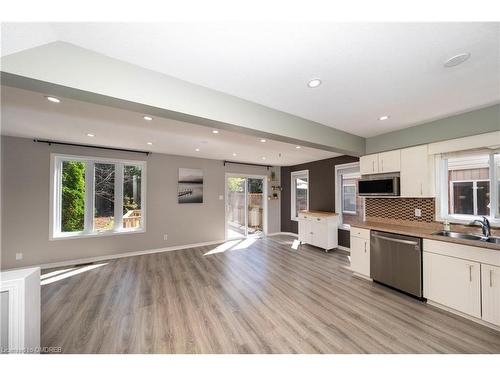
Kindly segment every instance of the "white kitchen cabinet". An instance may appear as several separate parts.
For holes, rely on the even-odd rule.
[[[370,231],[366,229],[351,227],[350,238],[350,252],[351,270],[356,274],[361,275],[365,277],[370,277]]]
[[[370,154],[372,155],[367,155],[360,157],[360,173],[363,175],[378,173],[379,173],[379,161],[378,154]]]
[[[500,267],[483,264],[481,264],[482,306],[482,319],[490,323],[500,326]]]
[[[434,195],[433,180],[433,157],[428,155],[428,145],[423,145],[421,146],[406,148],[401,150],[400,187],[401,197],[431,197]]]
[[[401,150],[395,150],[393,151],[384,152],[378,154],[378,169],[379,173],[385,173],[400,172],[401,166]]]
[[[423,289],[425,298],[474,317],[481,318],[481,264],[476,262],[427,252],[423,252],[423,276],[424,282]]]
[[[298,237],[300,242],[309,244],[326,250],[327,251],[338,247],[338,233],[339,215],[332,213],[313,211],[309,211],[307,212],[300,212],[298,219]]]

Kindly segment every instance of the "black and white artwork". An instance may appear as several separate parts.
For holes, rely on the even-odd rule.
[[[179,168],[178,185],[178,203],[203,203],[203,171],[199,169]]]

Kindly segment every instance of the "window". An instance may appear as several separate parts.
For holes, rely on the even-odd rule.
[[[475,216],[487,216],[493,221],[497,221],[499,216],[499,199],[498,189],[499,155],[486,152],[482,153],[477,153],[443,157],[441,164],[441,215],[443,219],[448,219],[455,222],[469,222]],[[496,184],[491,182],[496,180]]]
[[[335,198],[335,203],[336,211],[341,217],[341,223],[346,224],[359,219],[362,219],[363,213],[363,199],[358,196],[357,188],[359,180],[361,176],[358,162],[335,166],[335,179],[336,183]]]
[[[308,170],[291,172],[291,220],[297,220],[299,211],[305,210],[309,210],[309,185]]]
[[[122,233],[127,233],[133,231],[143,231],[145,227],[144,214],[144,183],[146,163],[141,161],[134,161],[114,160],[62,155],[52,155],[52,171],[51,239]]]

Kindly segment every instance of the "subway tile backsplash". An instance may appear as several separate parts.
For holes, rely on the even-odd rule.
[[[383,219],[393,222],[419,222],[432,223],[435,219],[435,198],[365,198],[365,212],[366,220],[374,219],[380,221]],[[415,217],[415,209],[421,209],[421,217]]]

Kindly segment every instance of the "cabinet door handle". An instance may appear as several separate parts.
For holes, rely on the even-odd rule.
[[[374,159],[372,162],[372,171],[374,172],[375,171],[374,164]]]
[[[366,254],[367,250],[367,244],[365,240],[364,245],[364,251]]]
[[[470,265],[469,266],[469,281],[472,282],[472,267],[474,266]]]
[[[382,173],[384,170],[384,166],[382,165],[384,165],[383,160],[382,158],[381,165],[381,169]]]
[[[421,182],[420,190],[420,194],[423,195],[423,185]]]
[[[490,287],[493,287],[493,271],[494,270],[490,269],[489,274],[490,278],[489,276],[490,281],[489,279],[490,283]]]

